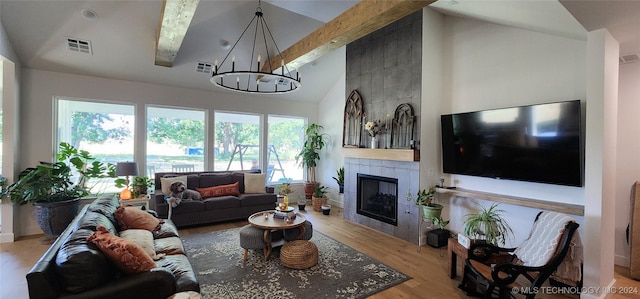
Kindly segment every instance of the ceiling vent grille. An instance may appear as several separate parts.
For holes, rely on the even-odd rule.
[[[631,55],[626,55],[620,56],[619,60],[620,64],[624,64],[629,63],[640,61],[640,56],[637,54],[629,54]]]
[[[67,38],[67,46],[68,50],[75,52],[90,54],[92,54],[92,51],[91,42],[74,38]]]
[[[207,62],[199,62],[201,61],[197,62],[196,72],[205,73],[210,74],[212,71],[212,64]]]

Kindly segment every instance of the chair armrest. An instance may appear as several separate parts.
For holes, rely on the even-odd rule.
[[[531,282],[533,282],[538,275],[538,273],[546,269],[548,266],[533,267],[529,266],[519,265],[511,263],[501,263],[503,264],[498,264],[493,267],[491,273],[492,278],[496,284],[501,285],[508,285],[512,283],[521,275],[523,276]]]
[[[498,262],[504,262],[512,259],[511,253],[517,248],[504,248],[496,246],[491,244],[483,243],[475,243],[470,246],[469,251],[468,258],[485,263],[489,262],[491,260]]]

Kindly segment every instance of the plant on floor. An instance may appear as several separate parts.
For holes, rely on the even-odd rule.
[[[48,238],[61,233],[75,216],[79,205],[79,198],[89,195],[93,186],[88,186],[88,179],[95,178],[115,177],[115,165],[101,163],[87,151],[80,150],[65,142],[60,142],[56,162],[41,162],[35,167],[31,167],[24,170],[19,174],[19,179],[7,188],[8,196],[14,204],[24,205],[31,202],[35,207],[36,219]]]
[[[336,170],[337,176],[331,177],[335,180],[339,187],[339,193],[343,193],[344,191],[344,167],[342,167],[337,170],[337,172]]]
[[[315,188],[312,197],[313,210],[319,212],[321,211],[321,207],[322,205],[327,203],[328,199],[327,199],[326,195],[328,192],[328,187],[318,184]]]
[[[487,243],[500,246],[504,246],[508,237],[514,233],[506,221],[501,215],[507,211],[498,208],[499,204],[494,202],[488,209],[483,206],[480,206],[480,212],[466,215],[466,218],[464,226],[464,232],[467,236],[480,239],[484,239]]]
[[[307,173],[307,180],[305,183],[305,198],[310,199],[315,188],[318,184],[316,180],[315,169],[320,158],[319,152],[325,145],[325,139],[328,135],[321,133],[323,126],[316,124],[309,124],[305,131],[305,140],[302,148],[299,153],[295,157],[296,161],[303,167],[304,167]]]

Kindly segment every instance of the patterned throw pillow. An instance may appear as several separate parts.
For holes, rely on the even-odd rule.
[[[236,196],[240,196],[239,187],[239,183],[237,182],[233,184],[216,186],[204,188],[195,188],[201,194],[202,198],[207,198],[223,196],[231,195]]]
[[[163,221],[153,216],[147,212],[140,209],[141,208],[130,206],[126,207],[118,207],[114,215],[120,226],[121,230],[134,229],[144,229],[152,232],[160,229],[160,225]]]
[[[244,176],[245,189],[245,193],[266,193],[265,186],[266,174],[254,174],[246,173]]]
[[[107,229],[102,226],[98,226],[97,231],[88,237],[87,236],[87,241],[95,244],[111,261],[115,263],[118,268],[124,273],[129,274],[139,273],[148,271],[156,267],[156,265],[149,255],[138,245],[111,234]]]

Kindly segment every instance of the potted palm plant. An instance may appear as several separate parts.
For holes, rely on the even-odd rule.
[[[407,194],[407,201],[411,201],[414,200],[416,205],[420,205],[423,210],[423,218],[430,221],[434,222],[434,219],[438,219],[440,218],[443,207],[442,205],[434,202],[436,191],[436,186],[432,186],[428,189],[419,190],[416,195],[415,200],[410,190]]]
[[[464,226],[464,232],[466,236],[486,241],[487,243],[499,246],[504,246],[508,236],[514,233],[506,221],[501,215],[506,211],[498,208],[499,203],[494,203],[488,208],[481,206],[480,212],[466,215],[466,218]]]
[[[343,193],[344,191],[344,167],[340,167],[336,172],[337,172],[337,176],[332,177],[337,183],[339,187],[339,193]]]
[[[321,212],[322,210],[322,205],[328,204],[327,203],[328,199],[327,199],[326,195],[328,191],[328,187],[318,184],[315,188],[312,196],[312,200],[313,210],[317,212]]]
[[[36,220],[47,238],[55,237],[61,233],[76,215],[79,207],[79,199],[90,194],[91,187],[87,186],[88,179],[92,178],[115,177],[115,166],[111,164],[104,164],[98,161],[88,151],[80,150],[65,142],[59,144],[59,150],[56,156],[56,162],[41,162],[35,167],[27,168],[20,173],[19,179],[7,187],[7,192],[12,203],[22,205],[29,203],[33,204]],[[77,180],[75,176],[74,169],[77,173]]]
[[[325,138],[326,134],[320,132],[324,128],[317,124],[310,124],[305,131],[305,140],[302,149],[295,157],[297,162],[307,170],[307,180],[304,187],[306,199],[311,199],[313,192],[318,184],[316,180],[315,169],[320,158],[319,152],[325,145]]]

